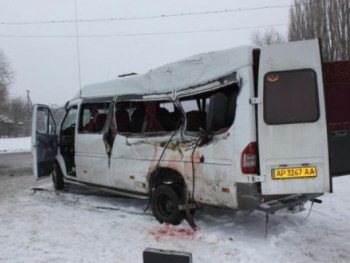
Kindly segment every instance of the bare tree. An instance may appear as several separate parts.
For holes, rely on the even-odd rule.
[[[0,104],[3,105],[4,105],[5,101],[6,102],[8,95],[8,93],[7,86],[1,83],[0,84]],[[0,105],[0,111],[2,107]]]
[[[0,128],[0,136],[7,136],[11,137],[26,136],[30,135],[31,129],[31,120],[32,108],[28,108],[28,104],[22,97],[15,98],[9,98],[5,106],[0,115],[6,120]]]
[[[10,69],[7,59],[1,50],[0,51],[0,105],[2,105],[2,107],[0,107],[0,111],[2,109],[5,104],[7,100],[8,94],[7,86],[13,81],[13,74],[11,70]]]
[[[288,37],[290,41],[302,40],[320,38],[321,40],[323,52],[323,57],[325,61],[350,60],[350,0],[295,0],[290,10],[289,36]]]
[[[262,31],[259,30],[254,32],[252,36],[251,35],[251,39],[254,45],[258,46],[262,46],[274,44],[283,43],[287,41],[287,38],[281,33],[272,28],[262,32]]]
[[[28,114],[29,114],[28,107],[26,101],[19,97],[18,97],[10,100],[8,111],[9,117],[11,117],[14,121],[15,123],[22,122],[27,119],[29,119]]]

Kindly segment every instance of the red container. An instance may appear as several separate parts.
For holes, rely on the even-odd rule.
[[[328,123],[330,130],[350,130],[350,61],[343,61],[339,62],[334,62],[324,63],[324,82],[325,86],[326,106]]]

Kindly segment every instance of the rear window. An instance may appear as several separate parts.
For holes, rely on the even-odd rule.
[[[277,72],[270,72],[265,75],[264,82],[264,119],[266,123],[271,125],[314,122],[319,119],[319,110],[316,73],[310,69],[303,69],[305,70],[300,70]]]

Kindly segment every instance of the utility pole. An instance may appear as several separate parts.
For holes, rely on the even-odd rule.
[[[30,91],[28,90],[26,90],[27,96],[27,106],[28,110],[24,121],[25,125],[24,128],[24,132],[26,136],[30,135],[31,131],[31,117],[33,109],[33,105],[31,100],[30,97]]]
[[[33,108],[32,102],[30,98],[30,91],[28,90],[26,90],[27,94],[27,99],[28,111],[31,112],[32,106]]]

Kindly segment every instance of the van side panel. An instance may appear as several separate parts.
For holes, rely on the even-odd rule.
[[[236,193],[234,175],[232,171],[232,151],[227,145],[232,145],[231,138],[228,132],[215,139],[210,143],[204,146],[198,147],[194,150],[195,144],[198,139],[197,137],[188,138],[175,137],[165,150],[165,143],[169,140],[169,136],[162,137],[134,138],[128,138],[122,135],[116,136],[113,148],[110,173],[112,187],[121,188],[130,191],[147,193],[149,189],[148,180],[151,173],[159,167],[163,167],[168,168],[182,175],[187,187],[188,192],[192,196],[194,186],[194,197],[197,202],[207,204],[231,208],[237,208]],[[159,162],[159,160],[162,154],[162,158]]]
[[[108,157],[104,143],[102,134],[76,134],[75,141],[75,160],[77,172],[77,177],[79,181],[90,183],[103,186],[110,186],[108,175]]]

